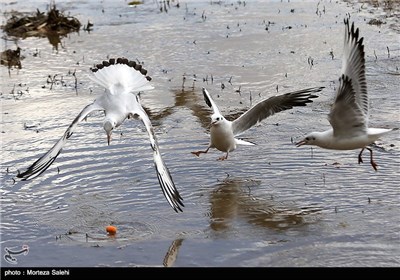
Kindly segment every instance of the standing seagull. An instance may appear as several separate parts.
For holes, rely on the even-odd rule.
[[[139,96],[134,93],[139,91],[148,90],[153,88],[149,83],[150,77],[146,76],[147,72],[142,66],[134,61],[129,61],[125,58],[119,58],[101,62],[91,69],[94,74],[92,80],[107,89],[105,93],[90,104],[85,107],[73,121],[59,141],[45,154],[35,162],[25,171],[16,175],[23,180],[33,179],[45,171],[56,159],[66,142],[72,135],[76,126],[90,114],[95,111],[105,111],[105,118],[102,126],[106,132],[108,145],[110,144],[113,129],[121,125],[126,118],[138,117],[143,121],[149,136],[150,144],[152,149],[157,176],[163,193],[171,207],[177,212],[182,210],[180,206],[183,206],[182,199],[161,156],[153,128],[150,120],[140,103]]]
[[[320,91],[325,87],[316,87],[293,92],[271,97],[262,101],[261,101],[233,121],[227,120],[220,112],[207,90],[203,87],[203,93],[206,104],[213,109],[213,113],[211,117],[210,140],[208,148],[204,151],[191,152],[198,157],[202,153],[207,153],[210,148],[215,148],[223,152],[227,154],[217,159],[220,160],[224,160],[228,158],[229,152],[235,151],[237,144],[248,145],[253,145],[255,144],[235,138],[237,136],[268,117],[279,112],[290,109],[296,106],[304,106],[308,103],[314,102],[310,99],[318,97],[312,94]]]
[[[328,130],[321,132],[313,132],[309,134],[301,141],[295,144],[298,146],[305,145],[315,145],[322,148],[338,150],[349,150],[361,148],[358,158],[358,164],[363,163],[362,154],[365,148],[370,151],[370,163],[376,172],[377,166],[373,159],[373,151],[366,146],[371,144],[387,133],[397,129],[368,128],[368,114],[369,106],[366,81],[365,76],[365,64],[363,38],[359,38],[359,29],[354,30],[354,24],[353,22],[350,29],[349,19],[345,19],[344,54],[342,65],[341,75],[339,79],[339,86],[336,93],[336,98],[328,116],[328,119],[332,127]]]

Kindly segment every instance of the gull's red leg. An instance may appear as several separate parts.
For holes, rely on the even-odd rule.
[[[373,157],[373,153],[372,149],[371,149],[367,147],[365,148],[370,151],[370,162],[375,171],[377,171],[377,167],[378,165],[374,162]]]
[[[193,154],[199,157],[201,153],[207,153],[209,149],[209,147],[204,151],[190,152]]]
[[[228,158],[228,154],[229,154],[227,151],[226,155],[219,158],[216,160],[222,160],[220,161],[227,159]]]
[[[362,154],[365,148],[362,148],[358,156],[358,163],[360,163],[358,164],[363,163],[362,156]]]

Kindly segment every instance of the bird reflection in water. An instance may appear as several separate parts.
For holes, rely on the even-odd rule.
[[[157,126],[159,122],[171,115],[176,111],[184,107],[190,110],[193,116],[196,117],[202,128],[208,131],[210,127],[210,115],[211,109],[205,104],[201,88],[172,88],[170,90],[174,97],[174,103],[172,106],[168,106],[161,110],[155,111],[149,108],[144,107],[144,109],[153,123],[154,126]],[[244,109],[240,109],[234,112],[229,113],[225,116],[228,120],[232,120],[236,118],[242,114],[247,110]]]
[[[213,231],[225,231],[231,229],[233,222],[237,219],[244,220],[250,224],[275,230],[285,230],[294,227],[305,225],[310,222],[305,219],[308,215],[319,212],[323,209],[317,206],[303,207],[297,207],[289,203],[286,204],[275,201],[271,196],[271,199],[266,199],[254,197],[251,193],[251,188],[260,185],[260,181],[248,179],[234,179],[227,177],[226,179],[218,183],[216,188],[210,195],[210,202],[211,206],[210,213],[210,226]]]
[[[168,249],[163,261],[163,266],[166,267],[172,267],[174,264],[177,258],[180,246],[182,245],[184,239],[183,238],[179,238],[179,239],[174,240]]]
[[[152,121],[156,123],[167,117],[171,115],[182,107],[188,108],[192,113],[199,121],[204,129],[205,128],[209,127],[209,114],[208,107],[202,103],[204,103],[201,93],[201,89],[197,90],[192,88],[186,89],[181,89],[179,88],[175,89],[170,89],[174,97],[174,105],[166,107],[162,110],[155,112],[148,108],[144,108],[147,113]]]

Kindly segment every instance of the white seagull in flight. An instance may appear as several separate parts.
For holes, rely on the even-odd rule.
[[[350,29],[349,19],[345,19],[344,51],[341,74],[335,100],[328,115],[328,119],[332,127],[328,130],[321,132],[313,132],[307,135],[303,140],[296,143],[297,146],[306,145],[315,145],[322,148],[338,150],[351,150],[361,148],[358,158],[358,164],[363,163],[362,154],[365,148],[370,151],[370,163],[376,172],[378,165],[374,162],[372,150],[366,146],[371,144],[387,133],[399,129],[368,128],[368,114],[369,106],[366,81],[365,76],[365,64],[363,38],[359,38],[359,29],[354,28],[353,22]]]
[[[105,115],[103,126],[106,132],[108,145],[110,144],[113,129],[121,125],[126,118],[138,117],[142,120],[149,136],[150,143],[153,153],[155,167],[158,179],[163,193],[171,207],[177,212],[182,210],[180,206],[183,206],[182,199],[161,156],[155,134],[150,119],[140,103],[139,97],[135,92],[152,89],[153,88],[149,83],[150,77],[146,76],[147,72],[142,66],[134,61],[130,61],[125,58],[119,58],[106,60],[92,68],[93,75],[92,80],[104,87],[106,91],[92,103],[86,106],[73,121],[58,142],[45,154],[35,162],[25,171],[16,176],[25,180],[33,179],[38,176],[46,170],[57,158],[66,142],[72,135],[77,125],[86,118],[91,113],[97,111],[104,111]]]
[[[208,148],[203,151],[191,152],[198,157],[202,153],[207,153],[210,148],[215,148],[227,154],[217,159],[219,160],[224,160],[228,158],[229,153],[235,150],[238,144],[247,145],[255,145],[252,143],[236,138],[239,135],[268,117],[279,112],[290,109],[296,106],[304,106],[308,103],[314,102],[311,99],[318,97],[312,94],[320,91],[325,87],[315,87],[288,93],[276,96],[273,96],[258,103],[233,121],[227,120],[220,112],[217,106],[206,89],[203,87],[203,93],[206,104],[213,109],[213,113],[211,117],[210,138],[210,142]]]

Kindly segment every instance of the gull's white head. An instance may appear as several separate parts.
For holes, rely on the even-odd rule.
[[[219,114],[213,114],[211,117],[211,126],[221,125],[219,124],[223,123],[224,119],[225,118],[221,115]]]
[[[321,140],[321,136],[319,132],[311,132],[302,140],[296,143],[296,146],[299,147],[303,145],[318,145]]]
[[[103,127],[107,134],[107,141],[108,145],[110,145],[111,139],[112,130],[117,126],[117,122],[111,118],[106,118],[103,124]]]

